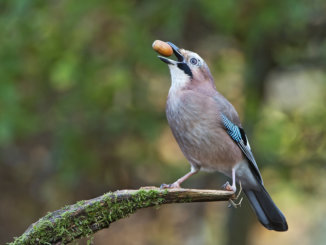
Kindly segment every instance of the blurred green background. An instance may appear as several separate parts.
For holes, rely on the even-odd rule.
[[[266,230],[260,225],[246,202],[240,209],[227,209],[227,203],[180,204],[164,206],[158,209],[145,209],[94,235],[94,244],[173,244],[255,244],[326,244],[326,126],[326,2],[322,0],[286,0],[264,1],[254,0],[238,1],[232,0],[204,1],[96,0],[91,1],[53,0],[7,0],[0,3],[0,244],[12,241],[14,236],[19,236],[29,225],[48,212],[79,200],[92,198],[111,190],[130,188],[172,182],[190,169],[175,142],[165,119],[165,103],[170,83],[168,68],[158,58],[150,46],[155,39],[172,41],[179,46],[199,53],[207,62],[215,78],[216,86],[236,107],[243,121],[267,188],[275,201],[288,219],[289,231],[282,234]],[[186,182],[185,187],[219,189],[226,179],[219,173],[201,173]]]

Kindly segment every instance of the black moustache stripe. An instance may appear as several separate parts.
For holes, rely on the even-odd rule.
[[[183,70],[185,74],[189,75],[192,79],[193,75],[188,65],[187,64],[182,62],[183,63],[178,63],[177,65],[179,69]]]

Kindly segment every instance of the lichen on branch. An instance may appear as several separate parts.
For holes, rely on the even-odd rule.
[[[234,193],[229,191],[215,190],[181,189],[162,189],[154,187],[144,187],[137,190],[121,190],[107,193],[99,197],[90,200],[80,201],[75,204],[67,206],[59,210],[49,213],[28,228],[21,236],[16,238],[10,245],[59,244],[66,244],[82,237],[87,237],[104,228],[108,228],[110,224],[133,213],[138,209],[170,203],[183,203],[194,202],[217,201],[228,201],[234,197]]]

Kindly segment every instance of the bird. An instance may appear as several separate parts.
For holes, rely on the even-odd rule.
[[[217,171],[231,178],[232,186],[227,181],[225,189],[236,192],[237,184],[240,184],[260,223],[269,230],[282,231],[288,231],[288,225],[285,217],[273,201],[264,186],[262,177],[237,112],[233,105],[217,90],[209,68],[206,63],[197,53],[180,48],[171,42],[167,42],[172,48],[177,60],[173,60],[162,56],[157,57],[168,65],[171,77],[171,85],[168,94],[166,105],[166,117],[172,132],[182,152],[191,165],[191,170],[172,184],[163,184],[161,188],[180,188],[181,183],[201,170],[206,171]]]

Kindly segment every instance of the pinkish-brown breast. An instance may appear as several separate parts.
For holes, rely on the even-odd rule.
[[[220,118],[220,109],[214,98],[192,90],[179,90],[177,91],[170,91],[167,103],[166,113],[169,124],[176,139],[182,151],[191,164],[196,167],[200,167],[207,170],[216,170],[224,173],[228,175],[234,165],[243,159],[243,155],[241,151],[229,136],[222,125]]]

